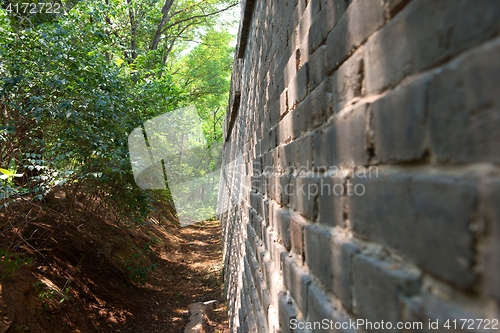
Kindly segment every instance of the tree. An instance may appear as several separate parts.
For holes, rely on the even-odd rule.
[[[71,190],[74,196],[78,193],[99,197],[104,201],[128,208],[128,213],[142,213],[147,211],[150,194],[142,192],[135,186],[128,157],[127,135],[144,121],[182,106],[194,103],[200,111],[205,132],[210,142],[220,141],[222,118],[226,105],[233,48],[229,47],[231,36],[218,25],[216,15],[235,6],[234,1],[223,0],[219,1],[166,0],[163,4],[155,0],[89,0],[76,3],[68,13],[49,18],[38,16],[26,23],[0,9],[0,168],[14,170],[35,169],[39,171],[32,181],[19,187],[10,182],[11,194],[30,195],[40,198],[55,186],[64,186]],[[191,42],[198,39],[199,45],[193,48]]]

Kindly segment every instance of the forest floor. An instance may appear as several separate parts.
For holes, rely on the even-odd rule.
[[[68,214],[62,198],[40,205],[25,201],[20,201],[9,206],[7,211],[0,213],[1,239],[11,241],[0,248],[11,248],[9,253],[0,255],[0,333],[13,332],[55,333],[68,332],[89,332],[179,333],[183,331],[188,319],[188,305],[194,302],[217,300],[219,305],[208,315],[210,332],[227,332],[227,317],[223,295],[221,238],[219,222],[205,222],[187,227],[181,228],[172,216],[165,217],[161,214],[140,224],[120,222],[111,214],[83,213],[83,208]]]

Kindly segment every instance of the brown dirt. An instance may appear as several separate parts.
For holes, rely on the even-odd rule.
[[[181,229],[177,223],[163,219],[151,218],[141,225],[116,221],[114,217],[80,212],[67,213],[63,205],[37,205],[26,202],[19,202],[0,213],[1,248],[11,248],[10,252],[21,256],[9,255],[0,258],[0,268],[5,272],[16,263],[22,263],[22,258],[32,258],[32,264],[22,265],[7,276],[0,279],[0,333],[9,332],[93,332],[152,332],[173,333],[182,332],[188,319],[187,308],[190,303],[202,301],[217,300],[219,304],[210,319],[211,332],[227,332],[227,320],[222,292],[222,259],[220,239],[220,230],[218,222],[206,222]]]

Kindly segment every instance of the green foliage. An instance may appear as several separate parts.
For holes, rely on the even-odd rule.
[[[63,290],[59,291],[48,286],[42,281],[38,281],[33,284],[33,288],[34,287],[39,299],[42,303],[43,309],[48,312],[52,306],[57,305],[69,300],[71,297],[69,296],[70,292],[70,288],[69,285],[71,281],[67,280]]]
[[[222,142],[222,124],[226,111],[226,107],[229,94],[230,77],[232,68],[234,48],[230,46],[232,36],[225,30],[218,31],[213,29],[209,29],[204,36],[201,44],[194,48],[184,60],[178,64],[179,70],[177,77],[179,84],[189,91],[189,98],[197,107],[199,114],[203,121],[203,129],[209,145],[214,142]]]
[[[0,278],[3,279],[11,277],[14,272],[18,269],[27,265],[32,265],[32,258],[24,258],[16,254],[11,253],[4,249],[0,247]]]
[[[148,273],[154,270],[157,265],[156,263],[149,265],[145,264],[143,256],[144,256],[144,252],[151,251],[149,248],[149,243],[141,253],[137,253],[133,254],[131,259],[127,260],[124,264],[124,267],[127,272],[130,279],[144,285]]]
[[[211,149],[205,152],[215,168],[220,155],[215,148],[222,139],[222,122],[226,107],[233,48],[229,46],[232,38],[215,14],[236,2],[228,0],[174,0],[166,22],[162,21],[164,1],[89,0],[85,1],[63,1],[68,13],[49,16],[34,15],[22,24],[19,17],[0,9],[0,167],[23,177],[2,173],[3,182],[0,189],[0,205],[17,196],[29,196],[38,201],[57,186],[71,188],[73,201],[77,192],[99,197],[104,204],[109,204],[133,219],[148,214],[155,193],[143,191],[136,186],[131,170],[127,142],[128,134],[147,120],[187,104],[195,104],[203,121],[203,128]],[[193,40],[199,40],[199,44],[193,48]],[[159,36],[155,48],[154,37]]]

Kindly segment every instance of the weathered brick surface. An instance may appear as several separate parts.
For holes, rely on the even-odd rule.
[[[298,255],[303,260],[305,252],[304,251],[304,229],[307,224],[306,220],[297,214],[292,217],[290,221],[290,234],[292,251]]]
[[[358,47],[375,31],[384,23],[384,14],[383,1],[379,0],[354,0],[349,6],[345,14],[343,15],[338,24],[330,33],[327,40],[326,63],[327,70],[330,72],[334,70],[349,57],[352,51]]]
[[[471,325],[471,329],[467,329],[471,323],[482,322],[486,320],[479,315],[453,303],[444,301],[429,294],[424,294],[423,296],[419,296],[404,300],[404,304],[405,314],[404,319],[410,322],[417,322],[439,324],[431,327],[428,325],[423,325],[421,331],[426,333],[437,332],[441,333],[450,332],[460,332],[481,331],[479,330],[473,330]],[[491,324],[491,319],[488,319],[489,323]],[[493,326],[488,324],[489,327]],[[448,326],[444,326],[448,323]],[[486,327],[482,325],[481,327]]]
[[[440,62],[457,54],[462,51],[494,36],[500,31],[500,22],[498,14],[500,10],[500,3],[495,0],[471,0],[465,1],[445,0],[441,1],[427,0],[416,0],[410,2],[400,13],[367,42],[366,57],[366,82],[368,92],[377,92],[396,84],[406,76],[432,67]]]
[[[322,128],[318,130],[314,133],[313,152],[314,167],[319,168],[327,169],[338,164],[339,159],[337,146],[338,144],[337,130],[335,125]]]
[[[392,323],[396,323],[402,320],[402,298],[414,295],[418,293],[420,289],[420,278],[418,273],[399,268],[398,264],[380,261],[376,259],[363,255],[358,255],[354,258],[353,271],[354,297],[356,301],[356,312],[358,316],[371,322],[380,322],[381,320]],[[395,329],[383,330],[389,332],[398,331]]]
[[[315,52],[318,47],[325,42],[329,32],[334,28],[344,13],[346,8],[347,2],[340,0],[331,1],[325,0],[321,0],[317,1],[312,1],[312,5],[317,10],[313,11],[314,19],[309,31],[309,39],[310,47],[309,45],[310,52]]]
[[[290,214],[286,211],[282,209],[277,209],[274,214],[274,229],[278,232],[278,236],[281,240],[284,246],[289,250],[291,249],[290,228]]]
[[[350,273],[352,270],[352,259],[354,255],[358,251],[356,246],[333,235],[326,230],[316,225],[310,225],[305,228],[304,235],[305,244],[306,262],[313,275],[317,277],[326,288],[334,293],[341,301],[346,309],[351,309],[351,290]]]
[[[333,113],[332,99],[331,86],[331,80],[326,79],[321,82],[321,84],[313,90],[309,96],[310,100],[310,117],[312,121],[310,121],[310,129],[316,128],[322,125],[327,122],[330,117]]]
[[[485,199],[483,206],[483,212],[487,230],[490,232],[489,238],[487,244],[488,250],[485,254],[485,264],[487,268],[486,274],[487,292],[492,294],[498,299],[500,299],[500,284],[497,282],[500,281],[500,254],[500,242],[498,241],[500,238],[500,179],[496,179],[488,182],[482,186],[482,195]]]
[[[344,179],[337,177],[325,176],[327,177],[320,178],[318,184],[319,188],[318,203],[319,221],[323,224],[335,227],[333,226],[345,227],[344,218],[344,207],[346,199],[344,195],[345,190]]]
[[[338,322],[341,323],[346,322],[350,319],[344,314],[334,307],[322,291],[314,285],[311,285],[308,291],[308,304],[310,319],[310,323],[322,323],[323,319],[333,323],[333,325]],[[353,333],[357,331],[347,326],[344,328],[336,329],[334,326],[328,325],[326,329],[318,325],[320,327],[314,328],[314,332],[321,332],[334,333],[332,332]]]
[[[500,107],[500,95],[497,90],[500,85],[500,43],[496,42],[485,47],[448,65],[433,78],[429,91],[429,117],[432,148],[436,153],[438,159],[442,161],[450,161],[462,163],[473,162],[500,162],[500,115],[498,111]]]
[[[331,264],[332,260],[332,255],[330,245],[331,238],[332,236],[329,231],[322,228],[317,225],[310,225],[305,228],[304,240],[306,253],[306,262],[312,273],[324,284],[331,289],[333,281],[333,268]]]
[[[365,239],[381,243],[410,258],[431,272],[463,288],[469,288],[475,280],[472,268],[474,261],[474,235],[470,228],[475,212],[475,203],[478,195],[474,182],[434,175],[388,173],[379,175],[378,179],[358,178],[353,179],[353,186],[362,185],[366,190],[365,195],[354,195],[349,197],[349,214],[354,232]]]
[[[288,289],[295,300],[297,304],[298,309],[303,315],[307,314],[307,294],[309,286],[312,280],[310,276],[295,263],[293,259],[286,255],[283,255],[283,279],[285,287]]]
[[[236,59],[224,136],[223,179],[219,199],[230,207],[220,215],[223,234],[226,291],[231,332],[379,332],[378,328],[341,326],[351,320],[392,323],[393,327],[384,331],[399,332],[464,331],[428,328],[428,320],[497,319],[500,299],[500,184],[500,2],[496,0],[304,0],[245,1],[241,4],[252,13],[241,30],[249,34],[243,57]],[[423,322],[423,329],[397,329],[397,322]],[[310,329],[290,329],[290,320],[312,325]],[[338,327],[317,327],[324,320]]]
[[[381,163],[417,160],[423,156],[426,148],[426,131],[425,127],[426,117],[426,102],[425,95],[428,90],[428,79],[424,79],[415,81],[408,85],[399,88],[389,93],[375,102],[371,105],[372,113],[372,121],[374,137],[374,148],[377,159]]]
[[[364,53],[364,49],[362,48],[357,51],[343,64],[339,68],[334,74],[331,81],[332,86],[333,104],[334,112],[337,113],[341,111],[344,107],[356,97],[360,97],[363,89],[364,71],[364,62],[363,57]]]
[[[291,320],[296,318],[296,314],[292,305],[288,303],[288,301],[286,295],[281,295],[279,301],[279,319],[281,331],[283,333],[292,333],[292,331],[289,324]]]
[[[309,60],[309,79],[310,89],[313,90],[327,77],[326,69],[324,65],[325,57],[325,52],[326,46],[322,46],[315,51],[312,55]]]
[[[318,195],[318,182],[317,178],[306,176],[302,176],[295,177],[293,185],[293,191],[291,199],[291,205],[293,209],[301,214],[305,217],[311,220],[314,220],[317,214],[316,205],[316,199]]]
[[[368,146],[367,131],[366,131],[368,119],[368,104],[358,104],[350,111],[341,115],[337,120],[336,126],[337,130],[337,138],[336,143],[340,161],[339,165],[344,166],[362,166],[367,164],[369,159]]]

